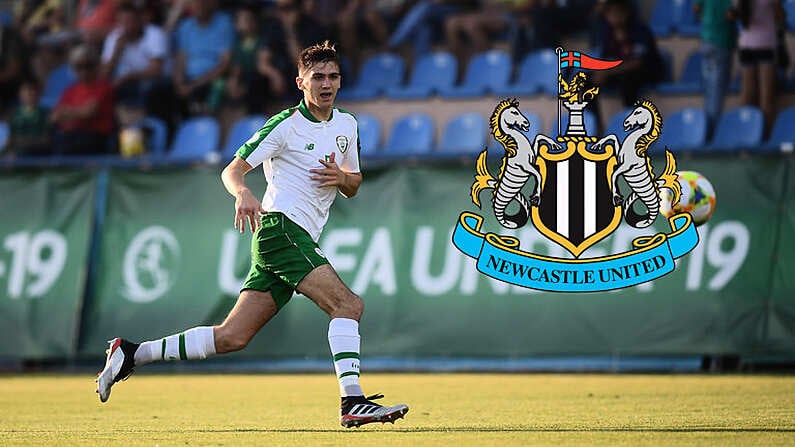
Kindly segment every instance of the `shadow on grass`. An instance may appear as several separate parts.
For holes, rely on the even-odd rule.
[[[601,432],[606,433],[612,432],[621,433],[629,432],[650,433],[790,433],[795,433],[795,428],[719,428],[715,427],[683,428],[640,428],[622,427],[612,428],[608,427],[590,428],[556,428],[534,427],[486,427],[423,427],[395,428],[387,431],[401,433],[469,433],[495,433],[504,432],[551,433]],[[199,433],[239,433],[250,432],[273,433],[337,433],[341,432],[364,433],[368,432],[367,428],[346,430],[340,429],[272,429],[240,428],[238,429],[209,429],[183,430]],[[368,431],[374,433],[382,432]]]

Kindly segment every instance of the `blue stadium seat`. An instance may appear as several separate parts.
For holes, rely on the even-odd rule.
[[[589,136],[598,136],[598,123],[594,113],[586,109],[583,117],[585,124],[586,131]],[[565,108],[561,107],[561,134],[565,134],[568,124],[568,112]],[[557,117],[554,117],[553,122],[551,123],[548,136],[553,137],[559,136],[558,135]]]
[[[701,93],[703,90],[703,78],[701,66],[702,56],[700,51],[696,48],[689,56],[679,80],[672,83],[662,83],[656,86],[656,90],[662,94],[690,94]]]
[[[405,72],[405,64],[403,60],[399,55],[388,53],[378,53],[366,60],[362,67],[356,84],[349,87],[344,87],[339,90],[338,95],[338,99],[343,100],[365,100],[372,99],[380,95],[388,88],[402,84]]]
[[[543,132],[542,119],[537,113],[527,110],[522,110],[522,114],[527,118],[530,123],[528,132],[524,133],[530,142],[532,143],[536,135]],[[491,130],[487,128],[489,150],[503,150],[502,146],[491,134]],[[555,133],[557,132],[557,122],[555,117],[555,125],[554,123]],[[553,137],[555,136],[550,134],[548,136]]]
[[[9,138],[10,134],[10,128],[8,123],[0,120],[0,154],[4,150],[8,143]]]
[[[670,0],[657,0],[652,11],[651,19],[649,25],[656,37],[667,37],[674,31],[674,3]]]
[[[695,151],[704,148],[706,140],[707,124],[706,115],[703,109],[697,108],[683,108],[673,113],[664,119],[662,131],[660,136],[654,144],[657,153],[662,153],[664,147],[668,147],[674,153],[686,151]]]
[[[214,118],[205,116],[192,118],[185,121],[180,125],[176,133],[171,149],[167,155],[168,159],[174,161],[202,161],[210,154],[216,151],[218,147],[220,139],[220,127]]]
[[[393,86],[386,89],[386,96],[391,99],[409,99],[426,98],[435,94],[442,88],[448,88],[454,85],[457,77],[458,63],[454,56],[450,53],[445,51],[437,51],[420,57],[415,64],[410,80],[405,87]]]
[[[446,125],[442,134],[441,141],[437,147],[437,152],[450,154],[454,153],[459,154],[473,154],[481,151],[485,148],[488,131],[488,125],[486,119],[480,113],[472,112],[467,112],[454,116]]]
[[[558,92],[558,58],[556,53],[550,49],[544,49],[527,54],[520,63],[516,79],[512,84],[496,89],[495,93],[500,96],[526,96],[541,92],[553,96],[557,96]]]
[[[673,5],[674,10],[673,15],[673,24],[675,25],[676,31],[679,35],[693,37],[698,37],[700,34],[700,24],[693,10],[693,0],[669,0]]]
[[[252,137],[254,133],[262,127],[267,121],[268,117],[261,115],[251,115],[242,118],[233,124],[226,138],[223,149],[222,158],[225,161],[231,160],[234,156],[237,150],[248,140]]]
[[[466,74],[460,86],[441,88],[440,95],[447,98],[462,98],[482,96],[488,93],[492,93],[505,86],[510,78],[512,66],[510,56],[503,50],[490,50],[477,55],[468,63]]]
[[[626,119],[629,115],[635,108],[626,108],[614,114],[611,118],[606,129],[605,136],[612,134],[619,138],[619,140],[623,140],[627,133],[624,130],[623,124]]]
[[[147,116],[137,123],[138,126],[144,129],[148,133],[148,137],[146,140],[146,147],[151,154],[157,157],[165,155],[167,146],[168,130],[166,123],[162,119],[152,116]]]
[[[420,155],[429,153],[432,149],[435,129],[434,123],[430,116],[422,113],[414,113],[403,116],[392,125],[391,131],[385,149],[384,153],[390,155],[396,156],[411,155]]]
[[[766,149],[774,151],[792,151],[795,144],[795,105],[778,112],[770,137],[763,146]]]
[[[55,106],[65,89],[77,80],[76,76],[68,64],[63,64],[52,71],[48,76],[44,86],[40,100],[40,104],[45,107],[51,108]]]
[[[359,136],[359,142],[361,149],[360,156],[368,156],[377,155],[380,151],[381,134],[382,130],[381,124],[378,118],[374,115],[361,113],[356,115]]]
[[[723,114],[719,119],[715,133],[712,140],[708,146],[710,150],[728,151],[744,149],[754,150],[761,144],[764,127],[764,118],[762,112],[757,107],[751,106],[741,106]]]
[[[661,48],[658,50],[662,59],[664,71],[663,80],[662,78],[661,83],[674,83],[673,68],[673,56],[667,49]]]

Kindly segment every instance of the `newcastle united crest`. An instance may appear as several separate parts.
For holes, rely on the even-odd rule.
[[[661,277],[674,269],[674,260],[692,250],[699,240],[690,215],[685,213],[669,217],[672,233],[640,237],[633,241],[633,249],[627,252],[594,258],[584,256],[589,248],[615,231],[622,221],[636,228],[648,228],[660,214],[661,190],[667,188],[674,203],[679,199],[680,189],[676,174],[676,161],[671,151],[665,150],[665,166],[655,174],[648,152],[650,146],[660,135],[662,119],[655,105],[645,100],[638,101],[625,119],[623,139],[613,134],[600,138],[587,134],[583,111],[599,92],[598,87],[587,88],[587,74],[581,71],[567,81],[559,74],[559,121],[561,104],[568,114],[568,127],[556,139],[539,134],[530,141],[525,134],[529,129],[529,120],[522,114],[517,100],[502,100],[495,108],[490,119],[491,134],[503,149],[499,170],[491,173],[487,165],[488,148],[477,157],[475,179],[470,192],[472,202],[481,209],[490,205],[496,220],[503,228],[516,229],[531,223],[543,235],[572,253],[573,259],[553,258],[519,250],[519,241],[514,237],[482,232],[483,217],[471,212],[462,212],[453,235],[453,242],[459,250],[476,259],[478,269],[484,274],[506,282],[540,290],[580,292],[609,290],[631,286]],[[604,61],[576,52],[559,52],[560,68],[610,69],[622,61]]]

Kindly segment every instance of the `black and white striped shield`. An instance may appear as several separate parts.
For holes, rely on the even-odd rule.
[[[621,207],[613,205],[610,181],[615,164],[614,149],[611,145],[605,145],[600,153],[591,152],[587,149],[596,138],[583,136],[566,136],[561,137],[564,148],[556,153],[544,144],[540,149],[537,163],[542,179],[540,203],[532,208],[531,219],[536,228],[544,235],[565,248],[576,257],[580,256],[585,250],[610,234],[617,228],[621,220]]]

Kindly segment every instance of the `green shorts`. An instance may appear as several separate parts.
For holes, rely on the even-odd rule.
[[[297,285],[306,275],[318,266],[329,263],[317,245],[306,231],[281,213],[277,212],[269,212],[261,216],[261,226],[256,232],[252,240],[252,266],[241,290],[251,289],[265,292],[270,291],[279,310],[290,300]]]

